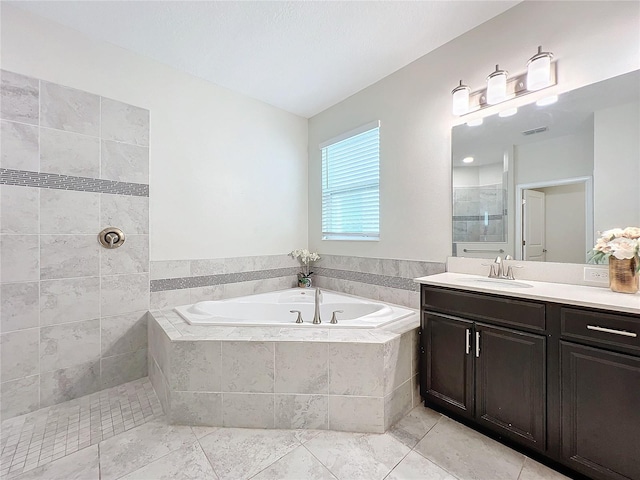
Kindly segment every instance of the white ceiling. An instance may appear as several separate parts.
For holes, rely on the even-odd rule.
[[[313,116],[515,5],[518,1],[163,1],[86,1],[18,1],[11,4],[80,31],[91,37],[106,41],[220,85],[304,117]]]

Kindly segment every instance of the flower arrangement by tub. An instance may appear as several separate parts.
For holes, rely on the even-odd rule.
[[[602,232],[588,258],[589,263],[601,264],[609,262],[609,279],[611,289],[618,292],[629,293],[634,293],[638,292],[640,265],[640,227],[628,227],[624,229],[616,228]]]
[[[311,287],[311,280],[310,276],[314,273],[309,270],[309,265],[311,262],[319,260],[320,256],[315,252],[310,252],[306,249],[296,249],[289,254],[294,258],[298,259],[302,267],[302,272],[298,272],[298,285],[301,287]]]

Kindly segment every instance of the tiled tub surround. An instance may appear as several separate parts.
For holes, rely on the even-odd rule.
[[[151,261],[151,309],[159,309],[190,304],[203,300],[217,300],[284,289],[297,285],[297,272],[301,271],[298,261],[285,254],[279,255],[190,260]],[[321,254],[321,259],[312,266],[314,285],[336,291],[417,309],[419,303],[419,290],[413,278],[445,272],[445,263],[329,255]]]
[[[445,263],[420,261],[329,255],[321,254],[321,259],[314,264],[314,284],[331,290],[413,308],[419,308],[419,286],[412,279],[445,272]]]
[[[196,303],[203,300],[218,300],[290,288],[297,284],[297,274],[300,270],[299,262],[288,255],[276,255],[187,260],[155,261],[150,262],[151,288],[150,302],[152,310]]]
[[[0,149],[0,361],[0,416],[5,419],[85,395],[145,376],[147,372],[147,321],[149,283],[148,222],[148,152],[149,112],[120,102],[41,80],[2,71],[0,124],[2,137]],[[97,233],[107,226],[120,227],[128,238],[121,248],[109,250],[99,247]]]
[[[417,315],[391,327],[366,330],[315,328],[191,326],[172,310],[153,310],[149,320],[149,375],[170,422],[176,424],[235,427],[295,429],[325,429],[364,432],[383,432],[420,402],[417,375]]]

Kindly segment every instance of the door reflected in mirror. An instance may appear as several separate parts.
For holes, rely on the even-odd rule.
[[[518,259],[559,262],[586,263],[586,252],[592,248],[596,232],[612,228],[640,225],[640,70],[560,94],[555,102],[540,101],[519,108],[516,115],[504,118],[497,115],[485,118],[481,125],[471,126],[464,124],[452,128],[453,230],[453,255],[486,258],[509,254]]]

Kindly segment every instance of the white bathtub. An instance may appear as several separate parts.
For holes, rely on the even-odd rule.
[[[196,304],[176,307],[175,311],[191,325],[267,326],[317,328],[321,326],[312,324],[314,313],[314,301],[315,289],[297,289],[292,289],[217,301],[203,301]],[[378,328],[417,314],[414,310],[358,297],[327,291],[322,291],[320,314],[322,321],[321,327],[340,328]],[[338,324],[329,324],[332,314],[335,310],[342,310],[344,313],[337,313]],[[291,310],[301,310],[304,323],[295,323],[298,314],[290,313]]]

